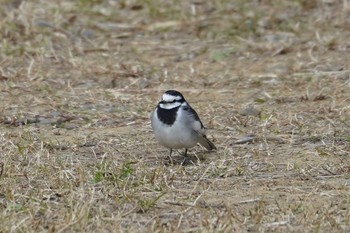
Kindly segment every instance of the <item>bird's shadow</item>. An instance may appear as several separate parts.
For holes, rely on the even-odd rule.
[[[174,156],[168,156],[164,158],[163,159],[163,163],[165,166],[169,166],[178,165],[185,166],[198,165],[201,161],[205,161],[206,160],[206,156],[205,155],[209,152],[200,152],[202,153],[192,154],[187,154],[186,156],[182,155]]]

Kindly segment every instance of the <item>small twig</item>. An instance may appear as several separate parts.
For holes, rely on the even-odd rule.
[[[36,61],[32,58],[31,57],[31,61],[27,71],[27,76],[30,78],[33,65],[35,62]]]
[[[250,199],[241,201],[236,204],[245,204],[259,201],[262,199],[258,198],[253,198],[255,199]]]
[[[4,162],[1,162],[0,165],[0,177],[2,177],[4,170]]]
[[[289,221],[282,221],[278,222],[274,222],[265,224],[266,227],[272,227],[284,225],[288,224]]]
[[[255,135],[251,134],[246,136],[245,136],[235,141],[233,144],[243,144],[247,143],[252,142],[254,141]]]
[[[164,201],[165,204],[167,204],[179,206],[192,207],[196,207],[196,206],[195,204],[187,203],[176,202],[170,201]]]

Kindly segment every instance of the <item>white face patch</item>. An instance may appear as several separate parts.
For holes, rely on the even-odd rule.
[[[180,100],[183,98],[180,96],[176,96],[170,95],[166,93],[164,93],[162,97],[162,100],[166,102],[171,102],[175,100]]]
[[[171,103],[164,103],[166,104],[160,103],[159,107],[160,105],[160,108],[167,109],[172,109],[177,107],[181,105],[181,103],[179,102],[175,102]]]

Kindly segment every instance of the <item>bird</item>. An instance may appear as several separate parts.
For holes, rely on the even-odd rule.
[[[189,104],[181,93],[175,90],[167,90],[162,96],[160,101],[152,112],[151,115],[151,123],[156,139],[161,145],[170,149],[170,160],[173,149],[186,149],[184,155],[186,158],[188,149],[194,147],[198,143],[208,150],[212,150],[217,149],[213,143],[206,137],[206,130],[201,121],[197,113]]]

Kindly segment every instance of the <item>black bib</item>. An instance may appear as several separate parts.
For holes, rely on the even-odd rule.
[[[172,125],[175,121],[177,116],[177,112],[181,105],[180,106],[170,109],[166,109],[160,108],[158,105],[157,111],[157,115],[160,121],[165,124],[168,125]]]

